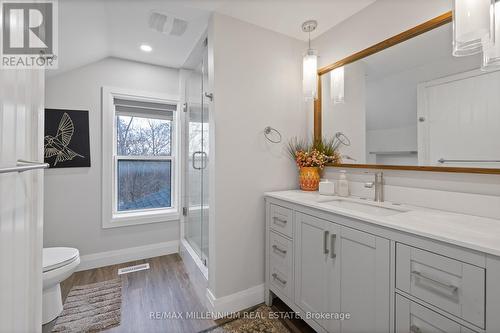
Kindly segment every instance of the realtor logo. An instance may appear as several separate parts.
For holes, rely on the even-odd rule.
[[[2,17],[1,68],[56,68],[57,62],[56,50],[57,48],[57,27],[56,23],[57,15],[57,4],[56,0],[52,0],[38,1],[34,0],[28,1],[23,0],[13,1],[1,0]]]

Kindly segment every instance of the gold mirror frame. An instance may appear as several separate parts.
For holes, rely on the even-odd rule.
[[[417,36],[446,24],[452,22],[452,12],[450,11],[426,22],[365,49],[336,62],[321,68],[318,71],[318,87],[317,92],[318,96],[314,102],[314,138],[322,138],[322,106],[321,95],[322,91],[321,82],[321,76],[328,73],[338,67],[341,67],[359,60],[401,43]],[[342,164],[336,165],[330,164],[329,166],[348,168],[377,169],[399,170],[420,171],[445,172],[487,174],[500,174],[500,169],[488,168],[449,167],[433,166],[406,166],[390,165],[368,164]]]

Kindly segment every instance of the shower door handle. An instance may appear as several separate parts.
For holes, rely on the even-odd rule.
[[[192,168],[196,170],[200,170],[203,168],[199,167],[196,167],[196,155],[197,155],[201,153],[200,151],[197,151],[192,154]]]
[[[201,170],[206,168],[206,163],[205,161],[207,157],[207,153],[203,151],[197,151],[192,154],[192,165],[193,169],[197,170]],[[196,157],[197,155],[201,155],[201,167],[196,167]]]
[[[208,157],[207,153],[203,151],[200,152],[202,157],[201,161],[202,163],[202,167],[200,168],[205,169],[206,169],[207,165],[207,161]]]
[[[210,100],[211,101],[213,101],[214,98],[213,93],[205,92],[204,91],[204,96]]]

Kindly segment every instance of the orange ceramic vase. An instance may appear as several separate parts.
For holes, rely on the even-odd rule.
[[[306,191],[317,191],[319,187],[320,177],[320,169],[317,167],[301,167],[300,170],[299,178],[300,186],[301,190]]]

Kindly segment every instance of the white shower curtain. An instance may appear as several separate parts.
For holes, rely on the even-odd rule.
[[[42,281],[43,191],[43,170],[34,170],[21,173],[13,172],[0,174],[0,332],[41,332]],[[18,160],[43,162],[44,70],[7,70],[1,69],[0,74],[0,169],[15,166]]]

